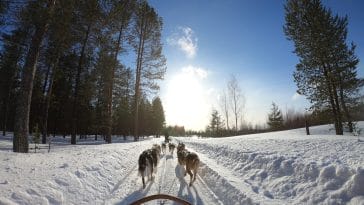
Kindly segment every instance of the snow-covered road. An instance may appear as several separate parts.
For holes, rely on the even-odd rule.
[[[105,144],[101,141],[94,142],[90,139],[78,142],[78,145],[70,145],[61,138],[56,138],[50,154],[45,150],[35,153],[21,154],[12,152],[11,132],[7,137],[0,137],[0,204],[128,204],[140,198],[158,193],[172,195],[186,200],[193,204],[234,204],[341,204],[364,205],[364,143],[359,141],[357,137],[349,135],[337,136],[331,134],[329,125],[311,128],[312,136],[306,136],[303,129],[217,139],[174,138],[175,142],[180,141],[185,143],[188,150],[198,153],[201,163],[197,179],[192,187],[188,186],[190,175],[184,176],[184,170],[177,162],[176,151],[172,156],[169,152],[161,155],[157,173],[153,181],[147,181],[147,186],[143,190],[141,179],[137,172],[137,163],[139,155],[143,150],[150,148],[155,143],[161,143],[162,139],[149,138],[138,142],[115,139],[114,144]],[[175,204],[170,201],[158,200],[148,204]],[[364,122],[359,125],[364,128]]]
[[[141,178],[135,174],[137,171],[137,165],[126,175],[127,179],[125,180],[120,180],[117,185],[113,190],[113,195],[110,200],[106,200],[106,204],[129,204],[137,199],[156,194],[166,194],[178,197],[188,201],[192,204],[222,204],[212,190],[208,186],[204,180],[199,176],[192,187],[188,185],[190,180],[189,175],[184,176],[185,169],[177,163],[176,151],[172,154],[167,151],[166,153],[161,155],[160,161],[158,165],[157,174],[153,180],[147,179],[146,189],[142,189]],[[171,200],[157,200],[147,203],[150,204],[172,204]],[[137,190],[130,189],[130,192],[126,192],[122,190],[121,184],[124,186],[130,187],[135,186]],[[122,196],[121,198],[116,196]]]

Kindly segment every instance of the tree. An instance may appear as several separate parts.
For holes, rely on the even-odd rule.
[[[213,109],[211,115],[210,123],[207,128],[207,132],[210,133],[211,136],[216,137],[220,136],[221,133],[220,133],[224,128],[225,125],[224,124],[222,120],[220,115],[216,109]]]
[[[60,4],[56,4],[56,10],[55,8],[54,16],[51,21],[49,30],[47,46],[44,63],[46,64],[47,70],[43,86],[43,106],[42,129],[42,143],[45,144],[48,133],[48,121],[49,111],[55,78],[58,68],[59,60],[64,52],[73,44],[73,39],[71,35],[71,31],[72,21],[75,16],[73,15],[74,7],[75,6],[72,2],[67,0],[63,0]]]
[[[72,118],[72,125],[71,144],[76,144],[76,136],[78,131],[79,109],[76,107],[81,103],[79,97],[80,90],[81,84],[81,76],[86,59],[87,51],[87,47],[90,43],[90,39],[97,29],[96,24],[99,23],[101,17],[100,2],[96,0],[91,0],[89,1],[81,0],[78,5],[79,18],[75,25],[75,35],[80,38],[81,45],[79,56],[77,68],[77,72],[75,78],[75,82],[73,92]]]
[[[162,52],[161,36],[162,20],[157,14],[153,8],[149,6],[146,1],[142,0],[137,6],[135,14],[135,22],[131,33],[136,37],[131,39],[130,43],[132,46],[137,56],[136,61],[135,83],[134,106],[134,137],[135,141],[138,140],[139,107],[142,91],[143,88],[145,92],[148,90],[158,90],[160,86],[154,81],[163,79],[166,70],[165,65],[165,58]]]
[[[49,19],[52,15],[55,3],[55,0],[49,0],[44,8],[40,1],[34,2],[29,3],[28,8],[29,14],[38,15],[32,16],[33,20],[35,31],[32,37],[26,59],[24,64],[22,76],[21,87],[17,102],[16,118],[14,130],[13,147],[13,152],[22,152],[27,153],[29,149],[28,135],[29,129],[29,117],[30,107],[33,85],[34,75],[35,77],[36,64],[38,60],[39,50],[45,34],[48,28],[49,23]]]
[[[267,123],[271,130],[278,130],[282,128],[283,126],[283,119],[281,111],[275,103],[273,101],[271,111],[268,115],[268,121]]]
[[[232,110],[235,122],[235,131],[238,131],[238,121],[241,116],[242,116],[242,112],[244,108],[245,104],[245,98],[243,94],[242,93],[241,89],[238,84],[237,80],[234,75],[231,75],[231,78],[228,84],[229,99],[231,110]]]
[[[341,17],[332,14],[331,10],[325,8],[319,0],[289,0],[285,6],[286,13],[284,31],[288,39],[293,41],[295,46],[294,54],[296,53],[300,61],[296,66],[296,70],[294,73],[294,79],[298,88],[298,93],[304,95],[311,101],[313,109],[321,109],[330,108],[331,112],[331,117],[334,122],[336,134],[343,135],[342,117],[344,109],[347,120],[351,121],[349,111],[347,107],[350,101],[355,101],[358,89],[362,86],[361,80],[357,78],[356,71],[358,60],[354,53],[355,47],[354,43],[350,47],[346,44],[348,17]],[[348,82],[354,82],[351,87]]]
[[[229,111],[228,96],[225,89],[224,89],[222,93],[222,95],[220,99],[220,105],[225,118],[226,125],[226,129],[229,130],[230,130],[229,125]]]
[[[108,78],[106,80],[106,86],[107,86],[105,90],[107,95],[106,102],[107,111],[106,122],[107,122],[106,129],[106,141],[111,144],[112,124],[113,124],[112,119],[112,112],[113,90],[115,74],[116,67],[118,66],[118,62],[117,58],[122,48],[123,40],[127,31],[128,24],[129,24],[134,5],[134,1],[128,0],[118,1],[120,0],[115,0],[111,2],[111,9],[106,18],[108,21],[109,29],[108,31],[111,36],[116,36],[116,39],[111,39],[111,45],[115,45],[114,48],[111,48],[112,51],[112,55],[110,60],[111,62]],[[117,36],[112,34],[117,33]]]
[[[162,131],[165,124],[165,118],[164,111],[161,100],[159,97],[157,97],[153,99],[152,104],[152,119],[151,124],[152,130],[152,134],[155,134],[158,138]]]
[[[10,111],[13,106],[11,103],[14,99],[16,95],[16,91],[19,86],[19,82],[18,78],[20,71],[20,67],[19,62],[26,49],[22,45],[26,39],[26,33],[19,29],[17,29],[9,35],[3,34],[4,44],[4,49],[1,56],[2,56],[0,63],[0,86],[1,118],[3,134],[5,137],[5,133],[7,130],[9,121],[8,119],[15,113]]]

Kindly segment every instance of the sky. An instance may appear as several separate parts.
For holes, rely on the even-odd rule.
[[[293,109],[304,112],[310,105],[306,99],[296,93],[296,88],[292,75],[299,58],[293,53],[293,43],[287,40],[283,32],[284,18],[284,1],[278,0],[173,0],[150,0],[149,2],[163,19],[162,41],[164,45],[163,52],[167,60],[167,72],[161,86],[160,94],[165,112],[167,125],[178,125],[185,126],[185,129],[204,130],[209,122],[212,109],[220,110],[219,99],[232,75],[236,77],[245,99],[245,105],[243,111],[243,119],[245,123],[265,125],[271,105],[274,101],[284,113],[288,109]],[[340,16],[349,15],[348,42],[353,41],[357,46],[356,53],[360,60],[364,58],[364,11],[364,1],[355,0],[326,0],[322,3]],[[360,77],[364,76],[364,63],[360,63],[358,67],[358,73]]]

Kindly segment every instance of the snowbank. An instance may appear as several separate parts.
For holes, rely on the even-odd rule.
[[[330,135],[329,126],[322,126],[311,129],[312,135],[306,137],[304,129],[293,130],[227,138],[211,139],[178,138],[178,140],[185,142],[187,146],[209,159],[214,159],[219,166],[213,168],[214,172],[209,172],[220,175],[214,177],[230,179],[233,177],[226,175],[226,168],[235,178],[228,183],[236,188],[240,182],[264,199],[258,200],[254,193],[246,196],[248,198],[252,196],[254,200],[264,204],[281,202],[291,204],[300,204],[304,203],[313,204],[323,203],[328,204],[364,204],[364,142],[359,142],[357,137],[348,135],[342,136]],[[242,192],[247,191],[240,188]]]

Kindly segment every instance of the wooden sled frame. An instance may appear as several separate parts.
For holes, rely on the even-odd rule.
[[[180,199],[180,198],[165,194],[157,194],[155,195],[151,195],[140,199],[131,203],[130,205],[141,205],[143,203],[154,200],[159,199],[166,199],[174,201],[179,203],[183,205],[192,205],[189,202],[182,199]]]

